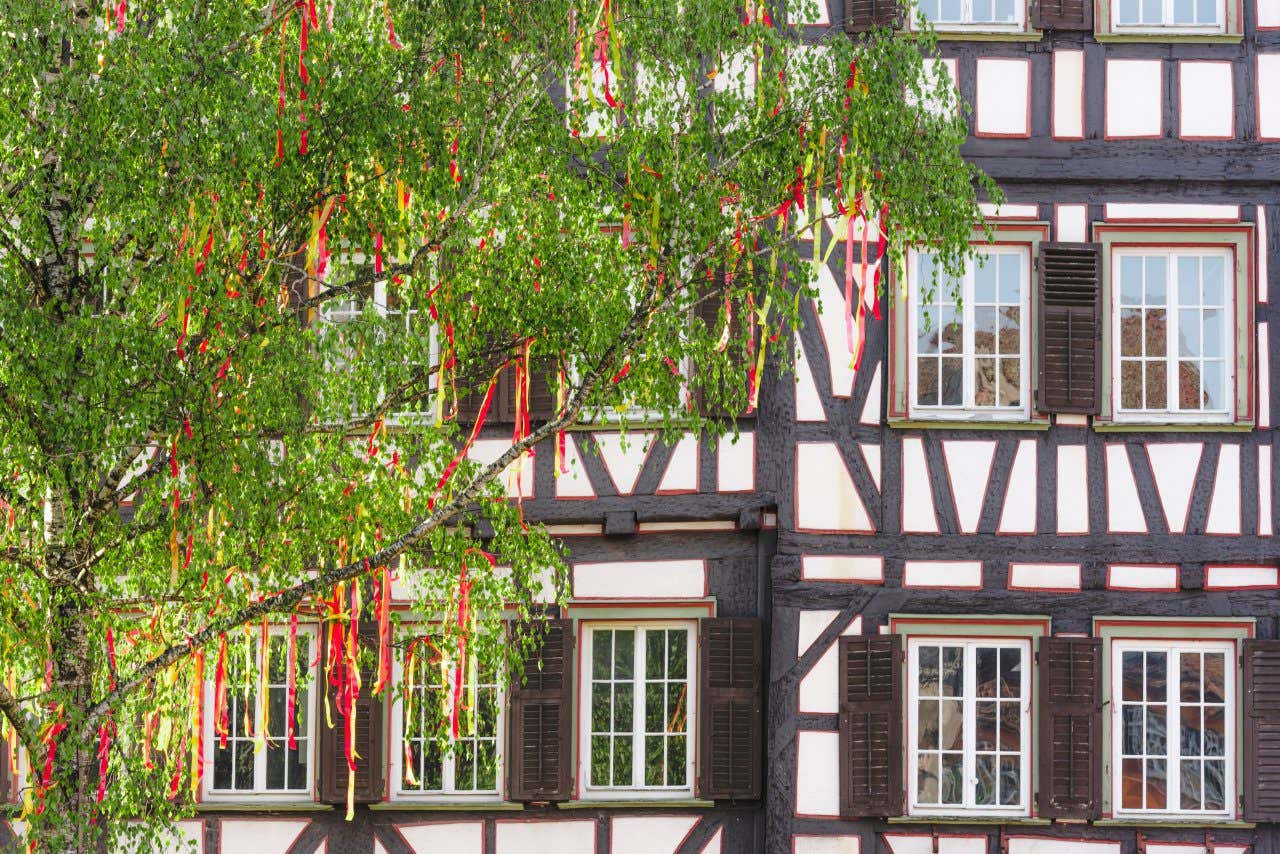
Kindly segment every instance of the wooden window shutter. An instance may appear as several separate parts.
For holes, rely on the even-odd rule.
[[[700,622],[699,723],[699,796],[711,800],[747,800],[761,798],[763,771],[763,621],[755,619],[704,618]]]
[[[547,802],[569,800],[573,790],[573,658],[574,638],[572,620],[548,620],[539,647],[524,660],[523,684],[511,683],[509,698],[507,757],[508,796],[511,800]]]
[[[1242,689],[1244,724],[1244,745],[1240,754],[1244,762],[1243,812],[1245,820],[1265,822],[1280,821],[1280,640],[1247,639],[1243,643],[1243,676]]]
[[[845,636],[839,639],[840,686],[839,735],[840,815],[845,818],[900,816],[903,806],[903,752],[902,639],[899,635]]]
[[[359,629],[361,692],[355,703],[355,732],[356,762],[354,803],[373,803],[383,800],[385,770],[385,695],[373,697],[370,692],[376,678],[376,663],[378,646],[377,623],[371,619],[361,619]],[[319,802],[332,804],[345,804],[347,799],[348,769],[345,748],[345,721],[333,694],[329,693],[328,700],[333,710],[331,728],[323,713],[317,714],[318,746]],[[316,686],[319,691],[332,692],[322,666]],[[328,632],[323,630],[322,663],[328,660]],[[318,708],[323,709],[323,697]]]
[[[1044,30],[1075,31],[1093,31],[1093,12],[1094,0],[1035,0],[1033,7],[1032,21],[1035,28]]]
[[[1101,245],[1094,243],[1042,243],[1037,261],[1038,339],[1038,367],[1036,406],[1040,412],[1098,414],[1100,405],[1101,343],[1103,316],[1101,301]]]
[[[1065,637],[1044,637],[1038,641],[1038,665],[1040,696],[1037,712],[1039,719],[1039,815],[1051,818],[1093,819],[1101,816],[1102,716],[1102,640],[1097,638]]]
[[[529,413],[531,422],[535,423],[549,421],[555,413],[555,390],[550,380],[556,369],[554,359],[531,358],[529,388]],[[496,419],[498,423],[514,424],[516,417],[516,371],[514,365],[504,372],[499,384],[499,389],[495,391],[495,409],[491,409],[490,417]],[[499,397],[501,397],[501,411],[495,411],[499,404]]]
[[[901,6],[899,0],[845,0],[845,11],[844,28],[847,33],[862,33],[878,27],[900,28],[902,24]]]
[[[486,394],[488,382],[506,354],[501,353],[488,359],[482,364],[460,367],[463,374],[458,383],[474,390],[458,396],[456,420],[459,425],[472,425],[477,418]],[[508,365],[499,375],[490,408],[486,416],[486,424],[512,423],[514,408],[514,369]]]

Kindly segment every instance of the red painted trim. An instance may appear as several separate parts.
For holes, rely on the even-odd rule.
[[[1063,593],[1079,593],[1082,588],[1082,566],[1078,564],[1063,563],[1041,564],[1035,564],[1018,561],[1017,565],[1035,568],[1074,568],[1076,575],[1076,585],[1069,587],[1051,587],[1023,584],[1014,584],[1013,577],[1013,570],[1015,563],[1011,562],[1008,567],[1007,582],[1007,589],[1012,590]]]
[[[1247,630],[1247,637],[1253,637],[1256,626],[1251,622],[1240,620],[1221,619],[1213,620],[1165,620],[1155,621],[1147,619],[1115,618],[1094,618],[1094,628],[1150,627],[1154,626],[1184,629],[1194,629],[1203,627],[1237,629]],[[1138,635],[1134,636],[1116,636],[1113,640],[1203,641],[1208,640],[1230,641],[1234,642],[1238,639],[1229,638],[1207,639],[1202,637],[1184,636],[1173,636],[1149,637]]]
[[[1234,76],[1230,72],[1228,78],[1230,83],[1231,95],[1226,99],[1231,106],[1230,113],[1230,130],[1224,135],[1189,135],[1183,133],[1183,116],[1186,107],[1185,100],[1185,89],[1183,85],[1183,71],[1189,64],[1202,65],[1218,65],[1227,66],[1229,73],[1235,65],[1229,61],[1205,60],[1179,60],[1178,65],[1179,95],[1179,125],[1178,130],[1180,139],[1189,140],[1215,140],[1234,139],[1236,135],[1236,122],[1234,88]]]
[[[1180,589],[1179,567],[1175,564],[1125,563],[1107,564],[1106,588],[1110,590],[1125,591],[1159,591],[1174,592]],[[1164,585],[1159,586],[1117,585],[1112,582],[1113,568],[1139,568],[1172,570],[1174,578],[1172,586]]]
[[[800,556],[801,560],[800,580],[816,583],[833,583],[867,585],[884,585],[884,557],[868,555],[831,555],[820,553],[810,553],[802,552]],[[860,558],[873,557],[878,561],[880,569],[880,576],[878,580],[870,581],[854,579],[846,579],[824,578],[813,576],[805,576],[804,561],[806,557],[851,557]]]
[[[1029,138],[1031,133],[1031,119],[1032,85],[1031,64],[1029,59],[1008,57],[978,57],[975,66],[975,81],[977,73],[976,68],[984,62],[995,61],[1009,61],[1022,62],[1026,67],[1026,98],[1024,131],[1020,133],[984,132],[978,129],[981,122],[979,107],[981,100],[975,92],[974,117],[974,136],[980,138]]]
[[[1087,65],[1085,61],[1084,50],[1071,50],[1053,51],[1051,64],[1050,103],[1051,136],[1055,139],[1062,140],[1084,140],[1086,112],[1086,91]],[[1080,119],[1081,133],[1076,135],[1058,134],[1056,127],[1056,108],[1057,56],[1068,53],[1079,53],[1081,57],[1080,104]]]
[[[1255,85],[1255,115],[1257,119],[1257,129],[1259,141],[1267,142],[1272,141],[1280,141],[1280,136],[1263,136],[1262,131],[1262,87],[1261,62],[1262,54],[1258,54],[1255,59],[1254,67]],[[1280,74],[1272,82],[1272,87],[1280,90]],[[1280,117],[1272,121],[1280,125]]]
[[[1203,589],[1209,591],[1259,590],[1280,589],[1280,568],[1274,565],[1254,564],[1206,564],[1204,568],[1205,574],[1205,583]],[[1270,570],[1276,573],[1277,581],[1272,583],[1224,585],[1208,583],[1212,569],[1219,569]]]
[[[744,431],[739,434],[740,441],[750,436],[750,456],[751,484],[748,488],[728,490],[719,488],[721,477],[720,465],[722,448],[726,447],[723,443],[727,441],[728,436],[720,437],[716,449],[717,492],[721,494],[740,494],[756,492],[756,475],[757,457],[756,453],[757,443],[757,436],[755,431]]]
[[[1164,64],[1163,59],[1131,58],[1122,57],[1109,57],[1104,60],[1104,79],[1103,106],[1104,140],[1127,140],[1160,139],[1164,137],[1165,117],[1163,112],[1164,90]],[[1149,63],[1153,62],[1158,64],[1160,71],[1158,75],[1159,88],[1156,99],[1160,112],[1160,127],[1157,133],[1148,135],[1129,135],[1115,136],[1110,134],[1108,115],[1108,97],[1111,63],[1118,61],[1137,61]]]
[[[800,490],[797,485],[793,490],[793,515],[794,531],[804,533],[829,534],[872,534],[876,533],[870,513],[854,484],[854,493],[858,500],[867,519],[872,522],[872,527],[865,529],[823,529],[802,527],[799,523],[799,512]],[[806,445],[829,445],[835,447],[839,456],[839,445],[834,442],[796,442],[793,454],[793,478],[798,481],[800,468],[798,459],[801,446]],[[852,476],[842,456],[838,458],[852,484]]]

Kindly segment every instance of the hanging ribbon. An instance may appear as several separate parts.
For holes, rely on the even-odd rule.
[[[881,320],[880,293],[880,278],[886,263],[885,254],[886,252],[889,208],[887,202],[882,204],[878,224],[879,234],[877,244],[877,261],[874,274],[873,287],[874,302],[873,309],[875,320]]]
[[[98,783],[96,797],[96,802],[101,803],[105,800],[108,781],[109,760],[112,732],[114,725],[110,717],[99,727],[99,741],[97,753],[99,762],[98,769]]]
[[[485,420],[492,403],[497,383],[501,372],[508,364],[503,362],[494,372],[479,410],[472,431],[461,449],[448,464],[438,480],[432,495],[428,500],[428,510],[434,509],[435,503],[460,463],[466,456],[483,426]]]
[[[457,623],[459,634],[456,659],[454,663],[453,684],[453,701],[451,719],[451,730],[453,739],[458,740],[460,731],[459,722],[459,712],[461,704],[464,680],[464,670],[467,652],[467,636],[469,625],[470,591],[471,583],[467,575],[466,559],[464,555],[460,572]]]
[[[204,651],[199,649],[194,656],[194,671],[192,679],[192,687],[191,706],[192,710],[191,729],[192,734],[191,783],[191,794],[193,802],[197,798],[204,768],[203,733],[203,715]]]
[[[286,690],[286,736],[288,749],[297,751],[296,730],[296,713],[297,691],[296,677],[297,661],[297,613],[290,615],[287,655]]]
[[[215,667],[215,674],[214,697],[215,701],[214,718],[215,733],[219,736],[219,744],[221,748],[226,749],[229,731],[226,686],[226,668],[227,642],[225,634],[220,636]]]

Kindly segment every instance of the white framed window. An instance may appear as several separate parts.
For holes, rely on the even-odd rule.
[[[990,30],[1022,30],[1025,24],[1026,0],[918,0],[918,9],[934,27],[940,30],[956,28]]]
[[[949,815],[967,813],[1019,816],[1029,815],[1031,783],[1030,639],[976,639],[948,638],[908,638],[908,772],[909,812],[913,815]]]
[[[584,628],[582,707],[580,711],[579,789],[587,799],[650,797],[688,797],[692,795],[696,747],[694,723],[696,708],[696,624],[689,622],[609,623],[587,623]]]
[[[1229,641],[1197,642],[1193,641],[1115,640],[1111,646],[1112,805],[1114,815],[1162,815],[1227,817],[1234,815],[1235,779],[1235,644]]]
[[[1112,26],[1116,31],[1131,30],[1137,31],[1174,29],[1207,32],[1219,32],[1225,29],[1225,10],[1223,0],[1111,0]]]
[[[264,796],[286,800],[305,800],[311,798],[316,757],[312,696],[315,675],[311,663],[316,651],[316,637],[313,628],[298,628],[293,658],[295,678],[294,733],[295,748],[289,745],[287,734],[289,641],[287,628],[271,628],[265,650],[258,633],[228,638],[225,684],[226,737],[219,731],[215,681],[206,679],[204,736],[209,769],[204,776],[204,795],[207,800],[232,800]],[[206,663],[206,676],[214,670]]]
[[[1171,249],[1138,247],[1113,249],[1113,394],[1117,420],[1228,422],[1234,418],[1235,362],[1234,258],[1230,249],[1198,247]]]
[[[502,793],[505,712],[505,693],[495,670],[479,667],[472,657],[463,673],[462,701],[459,710],[459,737],[451,739],[454,667],[430,644],[417,639],[395,663],[396,690],[392,714],[392,742],[391,773],[393,797],[451,800],[500,800]],[[440,734],[450,737],[449,745],[441,743]]]
[[[910,343],[911,417],[968,420],[1016,420],[1030,417],[1030,391],[1030,249],[1024,246],[1002,245],[978,248],[959,281],[940,273],[934,284],[934,254],[918,250],[911,252],[910,301],[915,307],[907,337]]]

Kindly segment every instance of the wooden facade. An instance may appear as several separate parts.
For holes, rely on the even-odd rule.
[[[1246,854],[1280,847],[1280,737],[1278,489],[1271,376],[1280,258],[1280,0],[1217,0],[1222,31],[1125,33],[1116,23],[1120,0],[1017,0],[1019,25],[989,33],[974,27],[944,34],[940,55],[974,113],[965,154],[1003,186],[1009,202],[992,216],[998,239],[1052,264],[1054,246],[1098,258],[1096,324],[1111,325],[1117,297],[1112,254],[1130,246],[1208,246],[1228,252],[1236,269],[1229,417],[1152,425],[1119,417],[1114,352],[1090,349],[1102,330],[1074,342],[1092,359],[1086,379],[1053,386],[1053,356],[1040,348],[1051,320],[1044,267],[1024,280],[1042,322],[1024,354],[1028,393],[1023,414],[1000,421],[918,417],[907,359],[909,310],[900,281],[883,320],[869,322],[866,357],[856,374],[849,368],[836,263],[820,277],[823,301],[804,304],[795,374],[770,375],[757,416],[742,419],[738,442],[664,444],[643,433],[624,443],[608,429],[572,433],[568,449],[571,476],[554,477],[552,453],[539,453],[523,481],[525,514],[563,536],[571,554],[573,598],[556,625],[558,664],[507,698],[502,792],[492,799],[397,798],[393,710],[375,706],[383,764],[360,785],[372,787],[350,822],[343,821],[344,773],[321,771],[311,800],[255,808],[210,800],[184,829],[203,852],[564,854]],[[1227,703],[1229,802],[1213,815],[1116,815],[1111,656],[1134,638],[1224,644],[1234,695]],[[701,671],[687,745],[699,744],[686,794],[677,798],[634,792],[614,802],[583,794],[585,628],[620,621],[691,627]],[[1022,654],[1023,703],[1022,794],[1005,811],[912,809],[909,639],[940,638],[939,645],[995,635]],[[893,4],[876,0],[823,0],[828,7],[802,31],[811,45],[861,29],[845,12],[879,23],[897,15]],[[474,451],[481,458],[506,444],[497,427]],[[1214,711],[1206,688],[1197,708]]]

